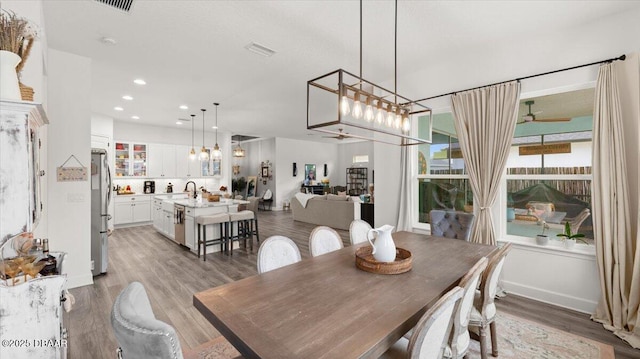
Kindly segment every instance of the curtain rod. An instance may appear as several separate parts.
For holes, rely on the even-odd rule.
[[[441,97],[455,94],[461,92],[473,90],[505,83],[513,81],[519,81],[527,79],[561,72],[594,65],[599,64],[605,63],[609,63],[617,60],[624,61],[626,58],[626,54],[621,55],[621,56],[609,59],[586,64],[571,67],[543,73],[517,78],[513,80],[503,81],[494,83],[487,85],[470,88],[465,90],[461,90],[439,95],[429,97],[420,99],[413,102],[419,102]]]

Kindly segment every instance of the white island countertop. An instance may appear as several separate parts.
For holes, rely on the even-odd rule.
[[[222,199],[218,202],[213,202],[205,201],[199,202],[195,200],[191,199],[182,199],[173,201],[175,204],[182,205],[186,207],[197,208],[205,208],[227,206],[243,204],[248,204],[251,202],[244,200]]]

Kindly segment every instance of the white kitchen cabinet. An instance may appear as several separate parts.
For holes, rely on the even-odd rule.
[[[173,240],[175,237],[175,230],[174,215],[173,211],[171,211],[163,210],[163,218],[162,231],[161,231],[164,235]]]
[[[162,230],[163,219],[162,200],[158,199],[154,199],[152,211],[153,211],[153,225],[156,230],[157,231],[161,232]]]
[[[147,172],[148,148],[146,144],[120,141],[115,141],[114,159],[115,177],[147,177]]]
[[[178,145],[176,147],[175,159],[176,157],[176,173],[177,177],[201,177],[200,173],[201,169],[201,165],[197,156],[193,161],[189,157],[189,153],[192,146]],[[196,149],[196,154],[199,154],[199,149]]]
[[[40,182],[45,172],[40,170],[39,155],[42,145],[39,135],[39,128],[49,122],[41,105],[28,102],[2,100],[0,104],[0,199],[0,214],[0,246],[7,239],[24,231],[32,231],[37,225],[41,215],[42,207],[40,189]]]
[[[174,178],[176,177],[176,145],[160,144],[149,144],[149,172],[148,176],[155,178],[161,177]]]
[[[193,251],[197,251],[197,234],[194,229],[198,226],[195,223],[195,219],[194,215],[195,209],[187,207],[185,210],[185,244],[189,249]]]
[[[115,200],[115,219],[114,221],[115,225],[122,225],[145,222],[151,221],[151,197],[144,195],[127,195],[125,196],[118,196]]]

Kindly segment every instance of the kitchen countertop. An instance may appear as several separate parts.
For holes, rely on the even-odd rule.
[[[244,204],[249,204],[249,201],[242,200],[222,199],[218,202],[212,202],[204,201],[200,203],[191,199],[180,199],[178,200],[172,201],[176,204],[182,205],[186,207],[197,208],[204,208],[226,206]]]

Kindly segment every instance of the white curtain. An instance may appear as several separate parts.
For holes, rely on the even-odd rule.
[[[624,137],[618,80],[612,64],[603,64],[599,70],[595,98],[593,125],[593,177],[592,190],[593,226],[596,245],[596,255],[600,278],[602,296],[592,319],[600,323],[636,348],[640,348],[640,249],[637,242],[639,233],[632,232],[630,222],[639,220],[630,216],[628,177],[626,166]]]
[[[411,171],[410,154],[408,146],[403,146],[401,149],[401,158],[400,162],[401,166],[401,175],[399,196],[400,200],[398,216],[397,231],[412,231],[412,215],[413,205],[411,193],[411,179],[412,181]]]
[[[496,239],[491,212],[491,207],[495,201],[508,156],[515,128],[520,94],[520,82],[511,82],[458,93],[452,96],[452,106],[455,126],[467,171],[469,175],[469,181],[474,194],[474,208],[477,218],[471,231],[471,242],[495,245]]]

